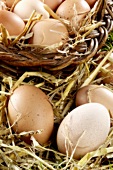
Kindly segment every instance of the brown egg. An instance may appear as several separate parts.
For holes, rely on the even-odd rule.
[[[2,23],[5,28],[6,28],[9,33],[9,35],[20,35],[18,34],[22,33],[23,30],[25,26],[25,24],[21,18],[19,16],[12,12],[5,10],[0,10],[0,23]]]
[[[79,106],[86,103],[90,102],[94,102],[102,104],[107,108],[110,113],[112,118],[113,118],[113,102],[112,104],[113,98],[113,93],[108,89],[104,86],[94,85],[89,85],[85,86],[79,89],[77,93],[76,94],[75,103],[76,101],[76,106]]]
[[[36,14],[41,14],[43,19],[45,18],[49,18],[49,13],[45,10],[44,5],[44,3],[39,0],[21,0],[21,1],[17,3],[15,7],[13,12],[15,13],[23,19],[29,19],[29,18],[34,10],[38,13]]]
[[[84,104],[72,110],[63,120],[60,125],[58,129],[57,136],[57,142],[58,150],[63,153],[66,154],[70,155],[73,154],[73,156],[75,159],[79,159],[83,156],[89,152],[93,151],[99,148],[105,141],[108,135],[110,128],[110,118],[109,113],[105,106],[101,105],[103,104],[95,103],[86,103],[88,104]]]
[[[8,112],[9,120],[14,131],[18,133],[32,131],[36,132],[38,130],[42,132],[39,135],[38,133],[34,135],[34,136],[39,143],[42,144],[46,143],[49,139],[52,133],[54,124],[54,119],[53,110],[51,105],[46,94],[43,91],[36,87],[32,85],[22,85],[15,89],[13,93],[10,97],[8,104]]]
[[[92,7],[93,7],[97,0],[86,0],[86,1],[92,9]]]
[[[30,44],[31,43],[39,45],[52,45],[56,43],[65,42],[66,42],[66,41],[68,37],[68,33],[67,29],[64,24],[59,21],[60,20],[52,19],[43,19],[45,20],[41,20],[35,24],[32,30],[34,35],[33,34],[33,38],[30,40]]]
[[[76,28],[78,28],[80,23],[90,10],[90,6],[88,4],[85,0],[66,0],[57,8],[56,13],[56,14],[62,18],[66,19],[70,21],[73,27],[74,26]]]

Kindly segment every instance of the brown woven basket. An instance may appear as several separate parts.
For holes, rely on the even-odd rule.
[[[95,10],[96,11],[85,17],[85,24],[80,28],[79,33],[79,37],[74,36],[76,35],[71,35],[71,41],[69,36],[68,43],[64,44],[62,49],[57,52],[53,52],[50,47],[42,48],[44,47],[37,47],[31,46],[27,44],[21,44],[21,41],[18,40],[16,43],[5,43],[4,40],[0,43],[0,58],[1,68],[4,69],[13,70],[11,71],[18,70],[34,70],[38,68],[38,66],[39,66],[48,70],[60,70],[65,68],[69,66],[79,64],[88,60],[94,56],[102,47],[105,43],[108,37],[109,32],[112,30],[113,26],[113,12],[111,0],[110,2],[105,0],[100,0],[97,5]],[[72,43],[72,39],[73,37],[73,41]],[[64,49],[68,49],[67,51]]]

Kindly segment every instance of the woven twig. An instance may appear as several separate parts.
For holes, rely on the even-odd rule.
[[[94,20],[94,24],[92,21],[92,26],[90,23],[89,30],[85,28],[85,24],[79,31],[80,33],[80,37],[78,41],[76,37],[72,39],[74,40],[72,45],[72,40],[69,39],[68,43],[59,51],[54,53],[51,49],[51,47],[41,48],[36,47],[25,44],[16,44],[13,46],[8,46],[7,43],[8,43],[6,40],[5,46],[3,41],[0,45],[0,61],[10,67],[12,66],[17,67],[21,69],[23,67],[33,67],[40,66],[50,70],[59,70],[71,65],[72,64],[78,64],[88,60],[94,56],[97,52],[105,43],[108,37],[109,32],[112,30],[113,26],[112,12],[112,8],[110,3],[106,3],[106,1],[101,0],[97,6],[97,7],[93,16],[92,14],[92,19]],[[97,17],[100,13],[100,8],[104,10],[101,17]],[[49,48],[49,53],[48,51]],[[64,50],[67,49],[69,50]]]

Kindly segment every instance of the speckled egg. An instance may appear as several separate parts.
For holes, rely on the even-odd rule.
[[[70,21],[71,25],[77,29],[77,27],[78,29],[83,19],[87,14],[90,10],[90,6],[88,4],[85,0],[65,0],[65,1],[61,3],[61,5],[57,8],[56,13],[59,17],[63,18]]]
[[[52,133],[54,125],[54,118],[52,106],[47,96],[43,91],[36,87],[32,85],[22,85],[17,88],[16,88],[12,94],[9,99],[8,106],[8,115],[10,123],[15,133],[19,133],[24,132],[34,131],[34,136],[37,141],[41,144],[45,144],[49,139]],[[25,141],[29,143],[30,137],[29,135],[29,138],[24,138]],[[36,133],[37,131],[41,133]]]

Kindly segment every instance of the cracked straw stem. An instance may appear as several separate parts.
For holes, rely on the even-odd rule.
[[[95,80],[94,79],[97,75],[99,71],[104,64],[107,60],[113,51],[113,48],[112,48],[105,57],[96,68],[85,81],[82,85],[81,87],[88,85],[93,81],[91,80]]]

